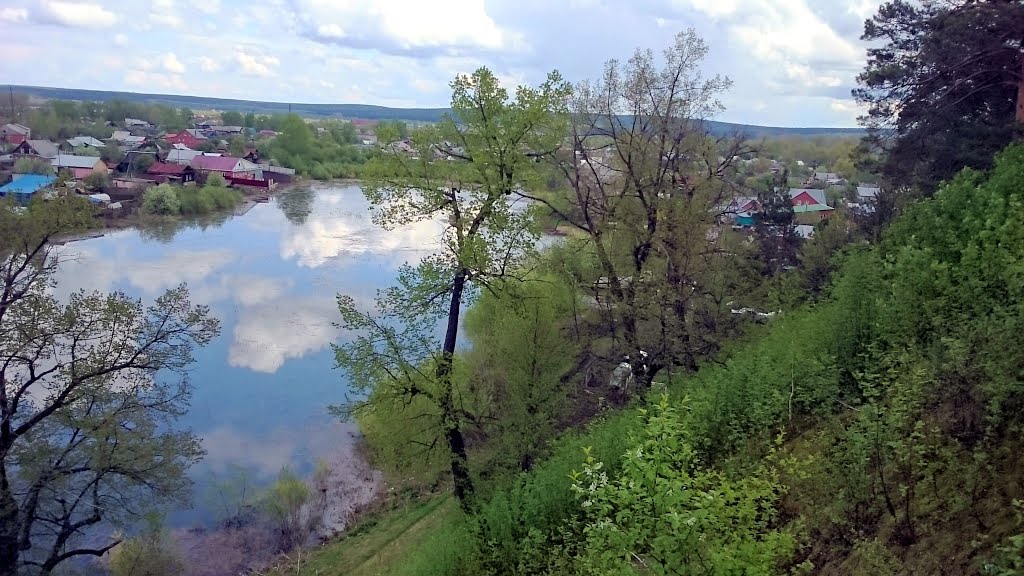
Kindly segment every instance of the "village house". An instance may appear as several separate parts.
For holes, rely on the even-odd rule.
[[[826,172],[814,172],[806,184],[823,183],[829,186],[834,186],[846,184],[846,180],[836,173]]]
[[[111,137],[111,140],[119,144],[124,145],[135,146],[140,145],[146,140],[146,136],[136,136],[131,134],[130,132],[121,130],[122,131],[114,131]]]
[[[858,200],[859,202],[866,203],[872,202],[876,200],[881,191],[879,187],[871,185],[862,185],[857,187],[856,191]]]
[[[0,126],[0,140],[17,145],[31,138],[31,129],[23,125],[15,123],[11,123]]]
[[[105,143],[95,138],[87,136],[76,136],[78,137],[71,138],[66,141],[67,147],[72,149],[88,147],[95,148],[101,148],[105,146]]]
[[[139,119],[129,118],[124,118],[124,126],[130,128],[136,127],[139,128],[148,128],[152,125],[147,121]]]
[[[164,158],[164,162],[168,163],[190,165],[193,159],[198,156],[202,156],[204,153],[200,151],[190,149],[179,144],[175,144],[173,149],[168,151]]]
[[[19,155],[26,155],[37,156],[48,159],[56,158],[59,153],[59,146],[55,143],[48,140],[25,140],[12,151],[12,154]]]
[[[0,197],[5,197],[9,195],[13,195],[20,204],[27,204],[35,194],[52,186],[56,181],[56,177],[46,175],[24,174],[16,174],[11,182],[1,187],[0,188]]]
[[[230,156],[212,156],[203,155],[194,157],[191,163],[191,167],[198,172],[203,172],[208,174],[212,172],[218,172],[227,178],[256,179],[262,179],[262,172],[259,166],[244,159]]]
[[[94,174],[99,174],[103,175],[108,174],[108,167],[99,157],[67,155],[60,154],[50,162],[58,170],[68,170],[75,179],[83,179]]]
[[[797,223],[805,225],[812,225],[819,221],[827,219],[834,212],[834,208],[828,205],[824,190],[817,189],[803,189],[796,188],[788,190]]]
[[[193,148],[198,146],[207,138],[195,130],[183,130],[177,133],[170,133],[164,136],[164,140],[169,144],[174,145],[180,144],[189,148]]]
[[[194,182],[195,178],[195,171],[190,165],[176,164],[171,164],[159,162],[154,164],[147,170],[147,174],[151,176],[162,177],[167,181],[182,184],[186,184]]]

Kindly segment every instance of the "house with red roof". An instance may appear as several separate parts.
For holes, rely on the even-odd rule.
[[[197,172],[218,172],[227,177],[246,179],[262,179],[262,171],[259,166],[244,159],[230,156],[215,156],[203,155],[192,158],[191,167]]]
[[[200,138],[193,134],[192,131],[186,130],[182,130],[177,133],[170,133],[164,136],[164,140],[170,144],[181,144],[186,146],[189,148],[194,148],[200,145],[206,138]]]
[[[31,129],[23,125],[15,123],[10,123],[0,126],[0,141],[5,141],[11,144],[17,145],[31,138]]]
[[[158,162],[151,165],[147,172],[148,175],[167,179],[167,181],[185,184],[194,182],[195,178],[195,171],[190,165],[172,164]]]

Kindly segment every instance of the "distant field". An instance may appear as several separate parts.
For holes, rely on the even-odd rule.
[[[436,122],[446,112],[447,108],[396,108],[359,104],[315,104],[266,102],[178,95],[169,95],[27,86],[12,86],[15,91],[40,98],[87,101],[97,101],[118,100],[153,103],[196,109],[212,109],[226,111],[253,112],[257,114],[285,113],[291,111],[307,117],[337,117],[353,119],[382,120],[402,120],[416,122]],[[861,128],[803,127],[799,128],[760,126],[711,121],[710,126],[713,133],[723,134],[741,131],[754,138],[771,137],[858,136],[865,134]]]

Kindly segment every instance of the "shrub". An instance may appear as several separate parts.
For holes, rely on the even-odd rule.
[[[782,490],[773,470],[763,468],[754,475],[735,480],[702,466],[681,417],[664,396],[646,417],[644,429],[621,458],[621,473],[608,473],[601,461],[589,454],[581,472],[573,474],[572,490],[584,511],[575,535],[580,539],[575,566],[582,574],[770,574],[795,551],[793,538],[773,527],[776,505]]]
[[[180,213],[181,209],[181,202],[175,190],[169,185],[164,184],[147,189],[144,194],[142,206],[144,211],[151,214],[164,215],[174,215]]]
[[[224,177],[221,173],[217,172],[212,172],[207,176],[205,184],[206,186],[222,188],[226,187],[227,183]]]

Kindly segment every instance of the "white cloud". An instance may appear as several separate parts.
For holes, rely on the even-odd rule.
[[[344,38],[345,33],[342,27],[335,23],[333,23],[320,25],[317,29],[318,35],[327,38]]]
[[[28,11],[23,8],[13,8],[8,7],[0,9],[0,22],[17,23],[28,21]]]
[[[207,56],[200,56],[198,60],[201,70],[205,72],[215,72],[220,70],[220,64],[215,60]]]
[[[97,3],[82,3],[53,0],[42,0],[38,7],[40,11],[39,18],[42,22],[77,28],[105,28],[114,25],[118,20],[118,16]]]
[[[234,59],[240,68],[241,73],[248,76],[265,77],[269,77],[275,74],[274,70],[280,63],[277,57],[269,56],[259,56],[251,54],[243,49],[237,49],[234,54]]]
[[[837,87],[842,84],[842,80],[834,75],[816,73],[810,66],[788,62],[783,65],[784,73],[788,79],[804,87]]]
[[[185,66],[174,53],[168,52],[162,58],[162,65],[165,71],[174,74],[185,74]]]
[[[390,259],[396,264],[409,260],[415,260],[439,246],[443,227],[439,222],[426,220],[391,231],[385,231],[369,221],[366,212],[347,209],[352,199],[344,195],[326,195],[317,198],[318,207],[302,227],[289,228],[281,240],[281,258],[288,260],[295,259],[302,267],[315,268],[325,265],[341,256],[371,254]]]
[[[221,9],[221,4],[220,0],[193,0],[191,5],[198,10],[208,15],[214,15],[219,13]]]
[[[182,27],[184,22],[178,13],[176,3],[172,0],[153,0],[150,11],[150,21],[154,23],[177,29]]]
[[[829,99],[829,109],[839,114],[847,121],[851,123],[855,122],[857,117],[866,113],[868,109],[851,99]]]
[[[312,35],[327,41],[338,41],[356,46],[374,48],[384,51],[406,52],[424,49],[439,49],[469,48],[494,50],[509,46],[515,39],[512,34],[502,29],[488,13],[484,0],[396,0],[385,2],[374,0],[354,0],[342,3],[332,0],[296,0],[294,4]]]
[[[127,44],[128,40],[127,36],[121,33],[119,33],[114,36],[114,41],[115,45],[119,46],[123,46]]]
[[[228,361],[231,366],[247,368],[256,372],[275,373],[288,359],[297,359],[325,348],[340,335],[340,330],[333,324],[339,318],[334,298],[308,297],[301,300],[291,296],[244,309],[233,331],[233,340],[229,350]]]

